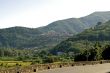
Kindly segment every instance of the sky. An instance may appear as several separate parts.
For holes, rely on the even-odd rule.
[[[26,27],[35,28],[48,25],[49,24],[55,21],[69,18],[77,18],[85,16],[90,14],[96,11],[110,11],[110,0],[0,0],[0,28],[5,28],[17,26],[21,26]]]

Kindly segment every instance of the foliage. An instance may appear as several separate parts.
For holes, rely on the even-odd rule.
[[[74,60],[77,61],[91,61],[105,59],[110,59],[109,54],[109,47],[106,47],[104,48],[105,45],[110,44],[110,21],[104,23],[105,21],[110,20],[110,12],[103,12],[101,13],[97,12],[95,13],[94,13],[85,17],[79,18],[73,18],[62,20],[57,21],[50,24],[46,26],[38,28],[33,29],[31,28],[19,27],[15,27],[3,29],[0,29],[0,60],[3,61],[22,61],[26,62],[27,61],[32,63],[30,64],[41,63],[45,63],[64,62],[70,62]],[[5,65],[3,64],[5,63],[1,63],[1,66]],[[71,37],[72,35],[75,35],[75,36]],[[92,26],[97,25],[94,27]],[[58,44],[57,46],[54,45]],[[55,46],[54,48],[51,47]],[[86,28],[90,28],[91,29],[89,29]],[[76,33],[81,33],[79,34]],[[78,34],[76,35],[74,34]],[[69,38],[70,36],[71,38]],[[86,31],[83,31],[84,30]],[[66,39],[68,40],[65,40]],[[65,41],[62,41],[63,40]],[[41,49],[42,48],[44,49]]]
[[[110,45],[106,45],[105,48],[101,49],[103,48],[101,47],[96,43],[94,48],[92,49],[84,50],[84,52],[82,53],[80,53],[76,55],[75,56],[74,60],[77,61],[93,61],[104,60],[102,59],[106,60],[110,60]],[[89,54],[88,55],[88,53],[89,53]]]
[[[110,45],[107,45],[102,53],[102,55],[103,59],[108,60],[110,60]]]
[[[62,20],[56,21],[46,26],[38,28],[33,28],[17,27],[13,27],[4,29],[0,29],[0,47],[11,48],[16,48],[20,49],[25,48],[50,48],[54,46],[60,42],[68,38],[73,35],[75,35],[83,31],[88,28],[92,27],[98,23],[99,22],[103,22],[103,23],[107,21],[108,20],[110,20],[110,12],[97,12],[93,13],[87,16],[80,18],[73,18]],[[94,39],[94,37],[90,36],[91,38],[89,39]],[[103,36],[101,33],[100,36],[101,34],[103,38]],[[108,37],[110,36],[105,36]],[[83,37],[82,35],[81,37]]]
[[[54,47],[51,51],[55,53],[60,52],[65,52],[66,51],[67,52],[72,51],[76,53],[83,51],[85,49],[92,49],[90,48],[94,47],[94,43],[96,43],[98,41],[102,47],[107,46],[105,45],[110,44],[110,37],[109,39],[110,35],[110,21],[107,21],[107,22],[96,26],[86,30],[79,34],[77,34],[77,35],[67,39],[67,40],[62,41],[61,43]],[[100,46],[98,47],[96,46],[97,49],[101,47]]]

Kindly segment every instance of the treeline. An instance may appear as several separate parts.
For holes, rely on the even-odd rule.
[[[47,63],[62,62],[66,62],[81,61],[92,61],[105,60],[109,60],[110,58],[110,45],[103,46],[98,42],[97,42],[91,47],[92,48],[88,47],[79,53],[63,52],[62,52],[59,54],[54,54],[49,51],[50,50],[45,50],[29,49],[25,49],[19,50],[21,49],[6,48],[0,48],[0,60],[6,61],[7,59],[7,61],[11,60],[15,61],[13,60],[18,61],[32,61],[33,65],[35,63]],[[88,44],[87,46],[89,46]]]
[[[31,57],[32,57],[32,50],[24,49],[23,50],[11,48],[0,48],[0,58],[1,60],[5,60],[5,59],[8,60],[9,59],[10,61],[10,59],[15,60],[20,60],[27,59]],[[6,58],[7,58],[7,59],[6,59]]]
[[[6,48],[0,48],[0,60],[3,61],[11,61],[9,60],[16,61],[30,61],[34,64],[35,63],[49,63],[60,62],[64,62],[73,61],[73,56],[65,53],[60,55],[55,55],[51,54],[48,50],[43,50],[29,49],[23,49],[19,50],[21,49]]]
[[[84,50],[84,51],[80,53],[75,55],[74,60],[75,61],[92,61],[105,60],[109,60],[110,58],[110,45],[106,45],[105,47],[102,47],[99,42],[96,42],[96,43],[93,48]]]

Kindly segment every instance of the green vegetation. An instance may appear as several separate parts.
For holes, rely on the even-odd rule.
[[[3,47],[8,48],[16,48],[20,49],[25,48],[50,48],[54,46],[64,40],[72,36],[73,35],[77,34],[85,30],[86,29],[96,25],[97,22],[101,22],[103,23],[109,20],[110,20],[110,12],[96,12],[94,13],[93,13],[87,16],[80,18],[73,18],[62,20],[57,21],[50,24],[46,26],[38,28],[33,28],[17,27],[8,28],[4,29],[0,29],[0,47],[3,48]],[[76,46],[78,45],[73,45]]]
[[[32,62],[28,62],[18,61],[0,61],[0,67],[4,68],[17,67],[17,66],[24,67],[28,66],[32,64]]]
[[[82,52],[74,54],[75,53],[62,53],[55,55],[52,54],[48,51],[43,50],[41,51],[35,51],[35,49],[27,50],[26,48],[26,50],[10,49],[0,49],[0,51],[2,51],[1,55],[0,56],[0,67],[4,68],[4,67],[6,68],[18,66],[21,67],[25,67],[31,65],[38,64],[53,63],[59,63],[63,62],[63,63],[67,62],[82,61],[93,61],[106,60],[110,60],[110,45],[107,45],[103,47],[104,46],[101,46],[99,42],[95,42],[97,43],[94,43],[94,47],[93,47],[90,49],[87,48],[82,51]]]
[[[110,44],[110,21],[107,22],[103,24],[101,24],[86,30],[79,34],[70,38],[69,38],[66,40],[62,42],[56,46],[51,50],[50,51],[55,54],[58,52],[69,52],[74,51],[72,52],[77,53],[83,51],[85,49],[90,49],[94,47],[94,43],[96,43],[98,41],[102,47],[103,47]]]
[[[1,48],[0,51],[0,62],[3,62],[3,65],[5,61],[6,63],[5,64],[7,65],[11,63],[9,62],[11,62],[13,66],[17,63],[19,63],[19,65],[25,66],[23,64],[27,63],[26,64],[26,65],[29,64],[27,65],[38,64],[53,63],[60,62],[64,62],[73,61],[73,56],[71,55],[65,54],[67,53],[59,55],[55,55],[51,54],[48,50],[43,50],[29,49],[21,49],[23,50],[18,49],[6,48]],[[22,62],[24,63],[21,63]]]
[[[55,63],[64,62],[83,61],[89,61],[106,60],[110,59],[110,53],[109,55],[110,50],[110,46],[106,46],[109,45],[110,45],[110,21],[107,22],[105,21],[110,20],[110,12],[96,12],[92,14],[85,17],[79,18],[74,18],[62,20],[57,21],[50,24],[44,27],[36,28],[34,29],[22,27],[15,27],[3,29],[0,29],[0,67],[5,67],[22,66],[20,67],[36,64]],[[86,29],[89,28],[91,29]]]
[[[110,52],[109,54],[110,50],[110,45],[106,45],[106,46],[102,48],[101,44],[100,46],[99,43],[96,43],[94,47],[95,48],[89,49],[84,50],[82,53],[80,53],[75,55],[74,60],[75,61],[93,61],[106,60],[110,60]]]
[[[104,47],[102,47],[97,41],[92,49],[86,49],[82,52],[76,55],[75,56],[74,60],[77,61],[96,61],[104,59],[102,57],[102,52],[104,51]]]

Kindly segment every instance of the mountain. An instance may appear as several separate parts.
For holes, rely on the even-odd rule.
[[[89,49],[93,48],[93,47],[97,42],[103,47],[106,45],[110,44],[110,20],[102,24],[96,25],[96,26],[89,29],[87,29],[81,33],[76,35],[72,37],[67,39],[68,40],[63,41],[52,49],[51,52],[56,54],[58,52],[71,52],[72,51],[76,53],[81,51],[85,49]]]
[[[58,36],[53,33],[43,34],[39,29],[35,29],[23,27],[10,27],[12,28],[0,29],[0,47],[16,48],[38,48],[47,47],[54,46],[54,44],[59,42],[65,39],[67,39],[65,38],[69,36],[64,35],[66,36],[59,35],[61,36]]]
[[[41,30],[45,33],[50,32],[56,32],[58,35],[58,33],[61,34],[61,33],[65,35],[66,33],[66,35],[69,34],[70,36],[70,34],[74,35],[83,31],[84,30],[94,26],[99,22],[103,22],[103,23],[109,20],[110,20],[110,11],[106,11],[108,12],[95,12],[87,16],[79,18],[73,18],[62,20],[56,21],[44,27],[43,27],[39,29]]]
[[[102,22],[103,23],[109,20],[110,20],[110,13],[109,11],[107,12],[95,12],[87,16],[79,18],[73,18],[62,20],[56,21],[46,26],[38,28],[34,28],[18,27],[14,27],[2,29],[0,29],[0,47],[4,47],[17,48],[50,48],[56,45],[62,41],[66,39],[83,31],[86,29],[87,29],[94,26],[99,22]]]

